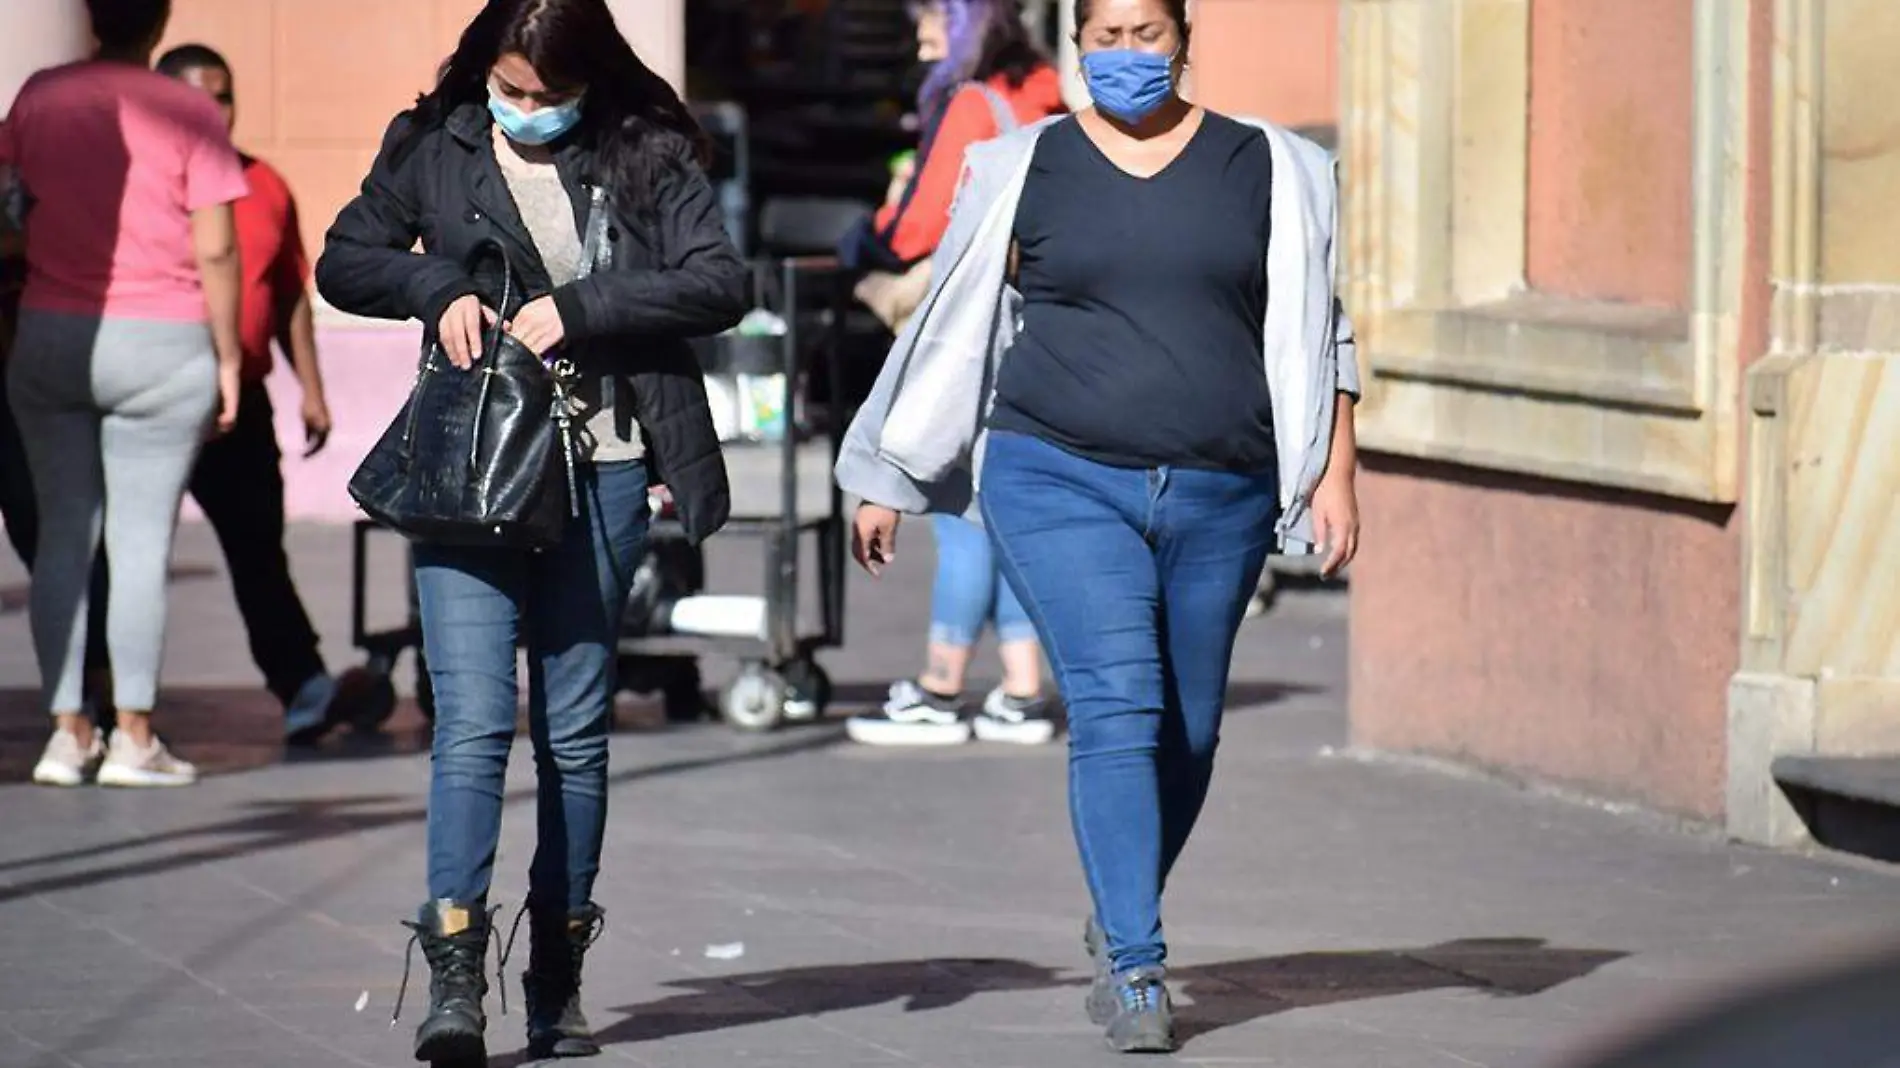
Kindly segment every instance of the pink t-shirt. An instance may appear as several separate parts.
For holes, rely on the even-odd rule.
[[[24,85],[0,130],[0,164],[12,163],[31,203],[26,230],[28,278],[22,301],[25,308],[120,318],[203,321],[209,318],[191,237],[190,212],[243,198],[247,191],[242,165],[216,106],[203,91],[130,64],[88,61],[40,71]]]

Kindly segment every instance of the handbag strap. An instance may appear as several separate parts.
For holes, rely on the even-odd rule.
[[[515,297],[516,279],[511,260],[506,247],[499,239],[489,238],[484,240],[471,251],[471,259],[491,247],[502,263],[502,287],[500,297],[495,310],[498,317],[505,322],[510,316],[510,307]],[[485,357],[490,367],[494,366],[494,361],[498,358],[505,332],[497,326],[489,340]]]
[[[584,233],[582,254],[577,273],[577,278],[587,278],[599,264],[610,223],[610,212],[608,208],[609,190],[604,186],[597,185],[589,189],[589,207]]]
[[[599,265],[607,242],[611,213],[609,206],[611,193],[605,185],[596,185],[589,188],[589,207],[584,229],[582,254],[576,274],[576,280],[588,278]],[[613,410],[617,403],[617,389],[615,377],[610,373],[600,377],[600,404],[604,409]]]

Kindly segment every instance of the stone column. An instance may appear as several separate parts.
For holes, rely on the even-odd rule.
[[[0,111],[9,107],[20,86],[36,70],[78,58],[86,52],[90,44],[89,26],[83,0],[5,0],[5,33],[0,35]]]
[[[657,72],[678,90],[685,91],[685,0],[609,0],[609,5],[621,29],[645,63]]]

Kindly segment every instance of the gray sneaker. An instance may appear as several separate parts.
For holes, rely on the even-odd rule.
[[[1111,1049],[1120,1053],[1171,1053],[1176,1049],[1171,1002],[1164,980],[1166,974],[1160,967],[1139,967],[1123,973],[1113,979],[1113,990],[1117,1002],[1115,1013],[1106,1026],[1106,1041]]]

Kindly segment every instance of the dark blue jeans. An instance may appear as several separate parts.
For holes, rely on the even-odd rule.
[[[1118,468],[1086,460],[1031,437],[997,432],[989,438],[982,479],[982,512],[1005,573],[1034,621],[1069,711],[1071,818],[1084,872],[1116,970],[1162,964],[1167,956],[1160,915],[1161,893],[1201,811],[1211,778],[1234,640],[1273,541],[1278,496],[1274,474]]]
[[[599,867],[606,808],[606,774],[618,635],[632,575],[644,548],[648,526],[647,471],[638,461],[580,467],[581,516],[570,520],[564,543],[543,553],[419,544],[414,554],[424,642],[437,707],[428,816],[429,898],[469,902],[485,901],[491,882],[502,818],[506,773],[517,721],[516,645],[525,646],[529,676],[529,720],[537,780],[537,846],[529,872],[529,901],[557,908],[587,905]]]

